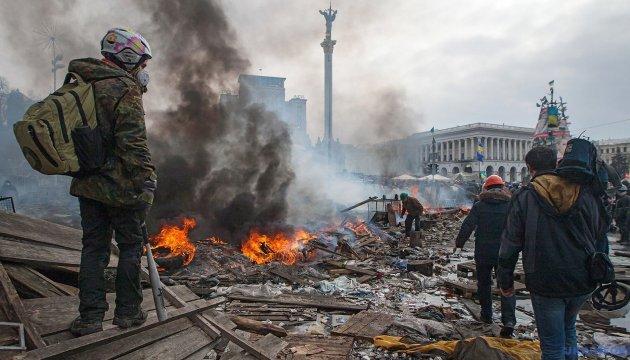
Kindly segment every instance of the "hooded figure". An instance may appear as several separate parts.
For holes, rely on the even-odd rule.
[[[589,240],[597,251],[605,252],[607,247],[606,233],[607,229],[606,213],[600,200],[594,194],[590,186],[583,186],[570,182],[555,173],[555,153],[550,148],[539,146],[529,151],[524,159],[533,177],[530,184],[518,190],[513,196],[509,209],[505,229],[502,235],[499,256],[498,282],[504,296],[513,294],[513,273],[521,251],[525,278],[525,284],[530,293],[542,351],[542,359],[577,359],[577,341],[575,323],[578,312],[586,300],[595,289],[596,285],[590,281],[587,265],[588,255],[582,244]],[[578,231],[571,231],[569,220],[578,227]]]

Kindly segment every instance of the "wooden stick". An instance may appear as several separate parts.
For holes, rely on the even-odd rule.
[[[42,348],[46,346],[44,341],[29,320],[21,300],[10,279],[2,263],[0,261],[0,304],[9,320],[19,322],[23,324],[26,337],[27,345],[33,348]]]
[[[287,336],[287,331],[280,326],[272,324],[266,323],[256,320],[236,315],[231,315],[230,320],[236,324],[239,330],[252,331],[259,334],[264,335],[271,333],[272,334],[279,337],[283,337]]]

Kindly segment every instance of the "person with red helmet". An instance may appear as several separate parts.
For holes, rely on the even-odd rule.
[[[474,255],[475,259],[478,294],[481,307],[481,320],[486,323],[492,324],[492,272],[497,270],[501,235],[504,229],[511,193],[507,189],[502,178],[497,175],[490,175],[483,184],[482,191],[479,196],[479,201],[475,203],[467,217],[463,222],[456,240],[455,252],[460,251],[464,246],[471,234],[475,230],[475,250]],[[513,330],[516,322],[515,313],[515,296],[507,297],[501,296],[501,316],[503,327],[500,336],[508,338],[513,337]]]

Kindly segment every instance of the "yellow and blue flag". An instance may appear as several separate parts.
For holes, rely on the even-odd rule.
[[[477,148],[476,154],[477,160],[482,162],[484,159],[484,147],[482,142],[480,141],[479,140],[477,147]]]

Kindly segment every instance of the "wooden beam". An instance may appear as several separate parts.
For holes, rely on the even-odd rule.
[[[142,326],[125,329],[115,328],[91,334],[52,345],[45,348],[35,350],[28,352],[24,355],[23,359],[65,359],[68,355],[76,354],[84,350],[105,344],[146,331],[175,320],[205,311],[215,306],[219,303],[225,302],[223,298],[217,298],[207,302],[202,306],[186,306],[175,310],[170,313],[168,318],[164,321],[160,322],[155,318],[150,318]]]
[[[271,333],[272,334],[279,337],[283,337],[287,336],[287,331],[280,326],[264,322],[259,321],[245,317],[240,316],[236,315],[231,315],[230,320],[236,324],[238,329],[253,332],[264,335]]]
[[[40,265],[80,266],[81,251],[73,250],[45,245],[32,242],[13,239],[0,235],[0,259],[20,263],[24,263]]]
[[[29,267],[25,265],[8,263],[4,263],[3,265],[9,276],[16,284],[20,284],[29,294],[32,293],[40,297],[51,297],[67,295],[62,292],[56,287],[55,287],[50,279],[45,279],[35,274],[34,271],[30,271]]]
[[[259,302],[283,304],[297,305],[301,306],[314,307],[322,309],[343,310],[357,312],[367,309],[367,305],[360,305],[347,302],[325,301],[315,298],[311,299],[305,298],[293,298],[280,296],[272,298],[247,296],[241,295],[231,294],[227,297],[233,300],[239,300],[251,302]]]
[[[14,213],[0,212],[0,235],[5,235],[11,237],[35,242],[39,245],[45,244],[59,248],[71,249],[80,251],[82,248],[82,231],[77,229],[49,222],[24,215]]]
[[[38,349],[46,346],[45,342],[29,321],[20,298],[15,289],[2,263],[0,261],[0,304],[9,320],[22,323],[23,324],[26,337],[27,346]]]
[[[194,315],[189,318],[206,333],[213,338],[219,337],[220,335],[225,337],[245,350],[249,354],[260,360],[271,360],[261,348],[253,343],[239,337],[234,331],[217,320],[207,316]],[[163,293],[167,301],[168,301],[175,306],[184,306],[185,302],[170,289],[162,284],[161,283]],[[150,277],[147,269],[143,267],[142,269],[142,273],[145,278]]]

